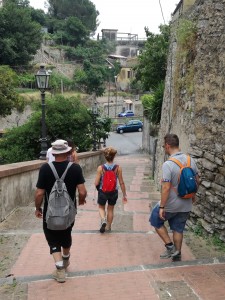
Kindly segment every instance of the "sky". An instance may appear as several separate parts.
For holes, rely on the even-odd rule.
[[[125,33],[138,34],[138,38],[144,38],[145,34],[144,27],[148,27],[150,32],[156,33],[160,32],[158,28],[160,24],[164,24],[164,19],[166,24],[170,21],[171,15],[179,2],[179,0],[137,0],[139,1],[131,0],[90,0],[95,4],[96,8],[100,13],[98,17],[100,24],[96,32],[101,35],[101,29],[117,29],[121,33]],[[45,0],[30,0],[30,5],[36,8],[44,9],[44,4]],[[160,6],[160,2],[163,13],[163,17]]]

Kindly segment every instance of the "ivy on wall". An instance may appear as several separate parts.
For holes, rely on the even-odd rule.
[[[177,105],[180,104],[180,94],[183,90],[183,94],[186,94],[187,97],[191,96],[194,92],[194,64],[193,64],[196,54],[197,27],[196,22],[186,19],[181,19],[175,32],[177,43],[176,63],[176,67],[174,76],[174,80],[175,100],[177,103]]]

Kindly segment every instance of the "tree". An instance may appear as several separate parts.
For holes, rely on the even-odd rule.
[[[114,80],[114,75],[119,73],[120,66],[117,64],[115,64],[115,74],[109,73],[109,70],[106,64],[106,59],[108,54],[111,49],[110,45],[101,41],[96,41],[88,40],[84,46],[79,46],[75,48],[66,48],[67,57],[72,60],[76,60],[83,64],[83,68],[75,70],[74,77],[75,85],[87,93],[90,94],[94,93],[98,96],[103,95],[105,88],[105,82],[109,76],[113,76],[112,80]]]
[[[103,117],[98,117],[96,120],[95,124],[96,128],[96,135],[98,143],[102,140],[100,139],[106,140],[108,138],[110,130],[111,130],[111,122],[112,122],[110,118],[109,117],[101,118]]]
[[[59,19],[64,20],[68,18],[69,17],[75,17],[79,19],[82,23],[88,30],[90,32],[95,32],[97,28],[97,18],[99,14],[99,12],[97,11],[95,6],[91,1],[87,0],[53,0],[48,0],[49,7],[48,11],[51,18]]]
[[[161,112],[163,99],[164,89],[164,81],[161,81],[151,94],[147,94],[142,96],[141,99],[144,109],[144,114],[149,120],[152,124],[159,124],[161,119]]]
[[[37,23],[32,20],[31,11],[27,5],[28,1],[16,1],[8,0],[0,10],[0,64],[11,65],[9,66],[27,65],[30,60],[40,46],[42,39],[41,26]]]
[[[59,138],[62,139],[71,139],[81,152],[90,150],[92,146],[92,115],[86,106],[82,103],[78,97],[65,98],[61,96],[57,96],[46,100],[46,119],[47,133],[49,142]],[[40,150],[41,124],[41,106],[39,103],[36,110],[26,124],[7,131],[1,139],[0,148],[0,157],[3,159],[4,163],[11,163],[36,159],[39,157]]]
[[[61,25],[59,30],[57,30],[57,31],[54,38],[57,44],[60,44],[75,47],[78,45],[81,45],[85,43],[85,42],[89,37],[90,32],[87,29],[80,20],[76,17],[69,17],[64,21],[66,22],[60,22]]]
[[[89,112],[87,107],[81,102],[79,97],[75,97],[65,98],[62,96],[57,96],[52,99],[48,99],[46,113],[46,123],[48,131],[49,140],[53,140],[64,137],[72,139],[76,146],[78,146],[80,151],[88,151],[91,147],[91,134],[92,128],[90,127],[91,121],[91,116]]]
[[[147,41],[145,45],[144,49],[142,53],[139,57],[139,64],[136,70],[136,81],[140,80],[143,85],[145,90],[149,91],[157,87],[160,82],[165,79],[166,73],[167,63],[167,59],[169,44],[170,31],[170,27],[166,25],[160,25],[160,34],[154,34],[150,32],[147,28],[145,28],[147,37]]]
[[[86,93],[90,94],[95,93],[97,97],[98,96],[102,96],[104,92],[105,88],[105,83],[107,71],[106,70],[106,66],[105,66],[94,64],[87,60],[84,61],[83,69],[79,69],[75,71],[74,76],[74,81],[76,86],[86,91]]]
[[[17,107],[19,109],[21,102],[22,104],[22,100],[18,94],[15,90],[16,85],[17,87],[18,78],[15,72],[7,66],[0,66],[0,116],[5,116],[10,114],[13,108]]]

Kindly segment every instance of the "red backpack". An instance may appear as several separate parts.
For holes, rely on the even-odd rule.
[[[116,191],[117,183],[117,171],[119,166],[118,165],[114,165],[112,169],[106,169],[108,168],[104,165],[102,165],[102,170],[103,174],[102,181],[102,191],[106,193],[108,193]]]

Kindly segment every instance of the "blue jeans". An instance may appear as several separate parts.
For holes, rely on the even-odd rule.
[[[165,212],[165,220],[160,219],[159,214],[159,205],[157,204],[153,209],[150,216],[149,220],[151,225],[156,228],[158,229],[162,227],[164,225],[165,221],[168,221],[170,228],[173,231],[175,231],[179,233],[183,233],[186,223],[187,220],[189,216],[190,212],[177,212],[175,213]]]

